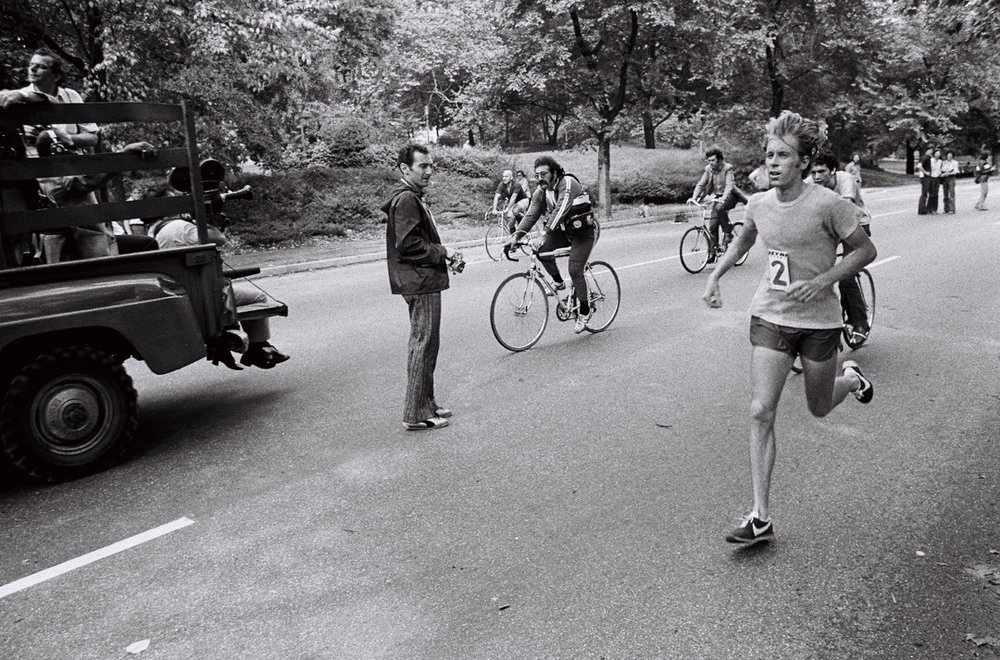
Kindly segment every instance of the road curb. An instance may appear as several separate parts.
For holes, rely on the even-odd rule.
[[[385,252],[381,251],[347,256],[261,267],[261,272],[257,277],[270,277],[309,271],[336,268],[360,264],[377,262],[385,260]],[[630,218],[602,223],[602,229],[611,229],[671,220],[677,216],[675,214]],[[460,249],[480,246],[484,243],[482,239],[474,239],[453,243],[447,243],[447,245]]]

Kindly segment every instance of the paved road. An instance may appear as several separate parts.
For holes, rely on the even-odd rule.
[[[876,383],[876,400],[867,407],[850,400],[824,420],[808,416],[799,377],[792,377],[781,406],[773,504],[777,542],[749,551],[734,551],[721,538],[748,508],[746,453],[748,348],[745,309],[764,262],[760,247],[723,281],[724,309],[708,310],[699,300],[706,276],[685,274],[675,256],[683,225],[659,223],[606,231],[595,253],[618,267],[624,291],[621,315],[605,334],[574,336],[569,323],[553,322],[536,348],[512,355],[495,343],[488,325],[489,296],[511,266],[488,263],[480,250],[446,296],[438,397],[457,412],[451,428],[423,434],[402,432],[400,418],[407,323],[402,301],[388,295],[383,262],[265,279],[263,284],[292,308],[292,318],[274,322],[276,342],[295,357],[274,371],[235,373],[203,364],[160,378],[131,363],[142,406],[140,439],[123,466],[55,488],[8,484],[0,490],[0,586],[176,520],[185,526],[0,599],[0,657],[19,658],[127,658],[126,646],[148,638],[147,658],[492,658],[496,657],[833,658],[991,658],[965,636],[1000,638],[1000,592],[987,578],[1000,568],[999,535],[1000,347],[998,328],[1000,212],[916,217],[914,190],[869,193],[879,257],[873,269],[879,295],[876,331],[856,356]],[[972,209],[974,189],[960,186],[959,208]]]

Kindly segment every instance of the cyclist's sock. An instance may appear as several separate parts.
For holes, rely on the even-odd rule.
[[[588,315],[590,312],[590,308],[589,301],[581,298],[579,308],[579,313],[584,316]]]

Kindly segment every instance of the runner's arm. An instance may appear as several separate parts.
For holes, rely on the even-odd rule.
[[[798,302],[807,302],[813,299],[817,294],[841,281],[856,274],[863,268],[872,262],[877,256],[877,251],[870,238],[859,224],[852,234],[842,241],[846,248],[850,248],[850,253],[845,256],[830,269],[810,280],[798,280],[791,283],[788,290],[788,296]]]
[[[734,266],[739,259],[751,248],[756,241],[758,233],[755,224],[747,217],[743,229],[729,245],[721,260],[708,279],[702,299],[711,307],[721,307],[722,305],[719,283],[719,279]]]

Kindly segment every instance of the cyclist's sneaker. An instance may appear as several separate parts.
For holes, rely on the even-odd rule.
[[[566,285],[564,281],[554,283],[554,288],[556,292],[561,292],[566,289]],[[552,296],[552,294],[547,291],[547,295]]]
[[[870,402],[873,398],[874,388],[872,382],[864,376],[858,364],[852,360],[846,360],[842,366],[844,375],[851,374],[855,375],[858,379],[860,383],[860,387],[852,392],[859,402],[866,404]]]
[[[585,330],[594,313],[594,309],[592,306],[588,314],[578,314],[574,328],[574,333],[579,334]]]
[[[741,524],[726,536],[726,541],[730,543],[736,543],[748,546],[761,542],[771,541],[774,537],[773,525],[770,519],[766,521],[761,520],[752,513],[745,517]]]

